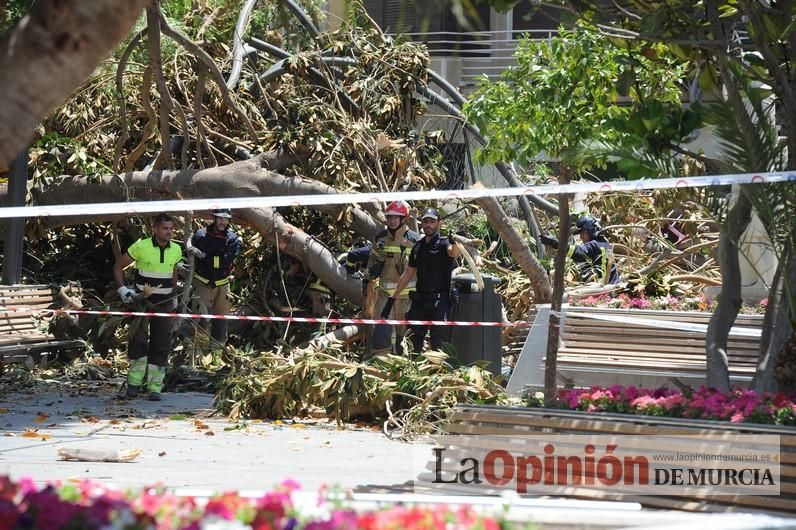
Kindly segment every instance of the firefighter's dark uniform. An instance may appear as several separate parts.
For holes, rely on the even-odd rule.
[[[582,281],[587,282],[599,281],[607,277],[606,283],[615,284],[619,282],[619,277],[616,267],[611,258],[612,249],[609,241],[602,236],[598,236],[586,243],[573,245],[569,247],[568,254],[576,264],[577,268]]]
[[[241,240],[229,227],[222,232],[217,232],[212,224],[196,231],[191,240],[191,244],[205,253],[204,258],[195,258],[195,270],[192,282],[195,294],[202,301],[206,310],[214,314],[229,314],[231,308],[229,300],[229,286],[231,270],[234,262],[241,250]],[[215,342],[216,348],[223,347],[227,339],[227,321],[223,319],[213,319],[211,325],[206,322],[201,323],[203,329],[211,328],[210,335]]]
[[[409,266],[416,268],[416,291],[410,295],[411,305],[407,316],[408,320],[447,320],[451,306],[450,298],[451,274],[456,265],[456,260],[448,255],[448,250],[451,245],[449,239],[437,233],[428,242],[424,236],[413,247],[408,260]],[[410,326],[411,341],[415,353],[421,353],[425,335],[429,328],[431,348],[437,350],[441,348],[444,336],[444,326]]]
[[[173,324],[171,319],[163,317],[146,317],[129,340],[128,351],[130,366],[128,373],[128,385],[139,388],[143,383],[146,374],[148,392],[160,394],[168,362],[168,356],[172,349],[172,334]],[[175,266],[182,259],[182,251],[179,246],[170,242],[164,247],[160,247],[154,237],[137,240],[127,249],[127,253],[135,262],[136,271],[135,288],[141,293],[146,287],[152,294],[147,299],[160,313],[173,310],[173,279]]]

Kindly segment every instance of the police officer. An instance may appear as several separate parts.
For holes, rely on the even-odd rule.
[[[397,298],[416,277],[416,292],[411,295],[411,306],[406,318],[413,320],[447,320],[450,309],[451,274],[456,265],[456,259],[461,253],[450,236],[444,237],[440,235],[441,222],[439,212],[433,208],[428,208],[421,214],[421,225],[424,237],[414,245],[409,256],[408,266],[400,278],[392,296],[387,301],[381,314],[382,318],[387,318]],[[410,331],[412,345],[415,353],[421,353],[426,333],[430,327],[430,341],[432,349],[440,350],[444,335],[442,326],[411,326]]]
[[[579,218],[572,234],[579,234],[582,244],[569,246],[568,256],[576,263],[582,282],[589,282],[600,281],[607,277],[607,283],[614,284],[619,283],[619,276],[612,259],[612,251],[610,243],[601,233],[601,227],[597,219],[588,215]],[[546,245],[558,249],[559,241],[554,237],[549,235],[541,235],[540,240]]]
[[[171,243],[173,232],[173,220],[169,215],[162,213],[155,217],[152,237],[138,240],[115,262],[113,270],[120,297],[124,303],[130,304],[145,291],[151,293],[148,299],[159,312],[174,310],[176,306],[177,265],[182,257],[182,249],[176,244]],[[128,344],[128,355],[130,366],[127,376],[126,397],[133,398],[140,393],[146,377],[146,389],[151,400],[160,400],[169,353],[172,349],[172,321],[166,317],[146,318],[130,337]],[[137,270],[134,287],[127,287],[124,282],[124,269],[133,263]]]
[[[241,239],[230,229],[229,224],[232,217],[230,209],[217,209],[212,212],[213,222],[195,232],[187,250],[195,255],[195,270],[192,283],[195,294],[212,314],[225,315],[230,313],[229,288],[231,270],[235,260],[241,250]],[[213,319],[211,324],[204,320],[201,325],[206,335],[207,327],[211,328],[210,336],[213,342],[211,352],[221,352],[227,340],[227,321],[223,319]]]
[[[406,220],[409,214],[409,205],[405,202],[397,201],[389,204],[385,212],[387,227],[376,235],[370,253],[367,266],[369,279],[375,282],[377,296],[373,310],[374,314],[386,314],[387,319],[392,311],[384,309],[389,299],[393,300],[391,305],[396,319],[403,319],[408,309],[408,294],[415,290],[414,278],[405,287],[406,292],[396,296],[394,292],[399,280],[406,269],[411,251],[420,236],[406,226]],[[391,352],[393,325],[379,324],[374,327],[371,339],[371,353],[376,355]],[[399,354],[403,353],[402,342],[406,326],[395,326],[395,351]]]

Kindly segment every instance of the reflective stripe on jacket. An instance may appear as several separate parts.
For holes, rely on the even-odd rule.
[[[154,237],[141,239],[129,246],[126,253],[134,260],[137,271],[135,282],[137,290],[143,290],[145,286],[150,286],[152,294],[171,294],[173,289],[173,278],[175,265],[182,259],[182,251],[181,247],[170,242],[164,247],[160,247]]]

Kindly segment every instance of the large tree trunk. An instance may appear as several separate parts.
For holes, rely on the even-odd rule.
[[[570,218],[569,201],[571,194],[561,194],[558,201],[559,215],[559,230],[558,237],[559,245],[555,258],[553,287],[546,353],[545,366],[544,388],[545,402],[551,403],[557,400],[557,355],[559,347],[562,303],[565,285],[566,265],[569,243]],[[568,184],[570,180],[567,169],[563,168],[559,180],[559,184]]]
[[[550,301],[552,294],[552,289],[547,272],[530,249],[527,243],[512,226],[509,219],[496,199],[491,197],[484,197],[475,201],[483,209],[492,225],[506,244],[512,255],[529,279],[533,290],[535,303],[546,303]]]
[[[2,99],[0,106],[0,167],[8,166],[29,141],[37,124],[71,94],[94,70],[98,64],[119,41],[129,32],[148,0],[38,0],[27,15],[0,40],[0,92]]]
[[[345,269],[336,259],[335,255],[319,241],[304,232],[300,229],[288,223],[273,209],[243,209],[236,212],[247,224],[264,235],[264,239],[274,245],[278,244],[280,251],[287,253],[303,263],[310,270],[331,290],[356,305],[362,305],[362,296],[361,281],[348,276]]]
[[[292,158],[269,153],[225,166],[204,169],[143,171],[93,178],[66,176],[43,190],[33,190],[34,203],[38,205],[110,202],[150,199],[259,196],[334,195],[338,192],[326,184],[306,178],[285,176],[272,171],[286,168]],[[280,245],[289,245],[284,250],[303,262],[334,291],[355,303],[361,302],[361,293],[356,282],[349,279],[332,254],[320,243],[296,227],[291,226],[269,209],[249,209],[236,213],[250,225],[263,233],[270,243],[275,243],[278,235]],[[514,257],[531,280],[537,301],[546,303],[550,298],[551,289],[545,272],[495,199],[485,198],[479,200],[492,224],[506,242]],[[345,204],[324,204],[310,207],[326,214],[365,238],[370,239],[383,227],[363,209]],[[60,217],[54,216],[48,217],[43,221],[50,227],[93,222],[127,216],[120,214],[88,217],[74,216]],[[0,205],[5,198],[0,188]]]
[[[739,239],[750,222],[751,214],[751,206],[743,186],[739,190],[738,199],[729,211],[725,225],[721,227],[719,253],[719,259],[722,278],[722,285],[717,307],[710,320],[706,336],[706,369],[708,386],[727,392],[730,386],[727,348],[728,336],[742,304],[741,289],[741,275],[739,261]]]
[[[204,169],[149,171],[141,171],[89,179],[84,177],[65,176],[45,189],[34,193],[34,201],[36,205],[124,201],[132,198],[153,200],[179,197],[186,198],[265,196],[324,195],[335,195],[337,191],[324,183],[299,177],[288,177],[270,170],[271,159],[264,154],[250,159],[223,166]],[[362,209],[343,204],[329,204],[310,207],[333,217],[337,222],[348,226],[358,234],[370,239],[382,226]],[[53,216],[47,219],[48,226],[59,226],[87,222],[86,218]],[[277,159],[274,163],[279,168]]]
[[[751,386],[756,392],[774,392],[779,390],[786,391],[778,383],[779,378],[774,375],[783,376],[785,371],[791,371],[786,365],[794,363],[792,359],[785,359],[785,364],[779,357],[785,344],[792,338],[794,331],[792,323],[793,316],[790,304],[796,300],[796,252],[788,248],[780,260],[774,283],[769,294],[765,318],[763,327],[764,333],[761,342],[761,347],[758,365]]]

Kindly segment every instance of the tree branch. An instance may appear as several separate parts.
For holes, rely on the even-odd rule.
[[[179,31],[171,27],[166,20],[165,16],[159,11],[161,30],[167,35],[173,39],[204,64],[208,69],[219,88],[226,106],[241,119],[250,136],[252,141],[257,142],[258,137],[253,125],[247,116],[234,101],[218,67],[211,57],[204,50],[185,35]]]
[[[31,10],[16,26],[4,35],[0,45],[0,92],[3,96],[0,106],[0,166],[8,166],[30,140],[37,124],[71,94],[91,74],[102,59],[129,32],[148,0],[132,0],[121,2],[114,0],[40,0],[33,3]]]

